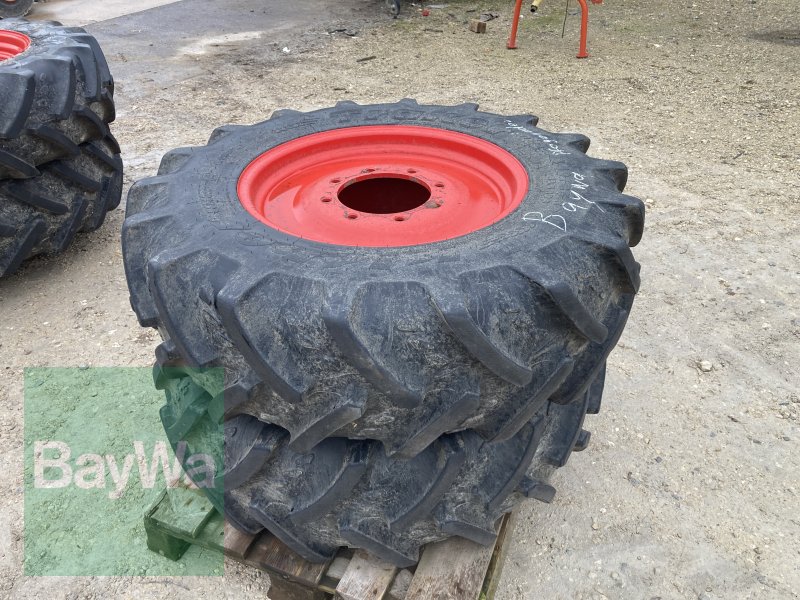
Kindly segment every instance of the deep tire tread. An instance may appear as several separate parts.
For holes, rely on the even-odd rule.
[[[532,372],[530,368],[519,363],[496,346],[492,341],[479,327],[469,315],[461,293],[452,288],[442,286],[432,290],[433,301],[442,318],[454,336],[467,350],[474,357],[488,369],[509,383],[522,387],[531,382]]]
[[[122,163],[118,155],[109,154],[119,147],[111,136],[104,139],[80,145],[78,155],[71,159],[55,161],[42,166],[40,176],[32,179],[12,179],[0,180],[0,221],[3,213],[13,220],[12,231],[6,237],[12,241],[0,241],[0,248],[5,248],[7,256],[0,259],[2,275],[8,275],[15,271],[24,260],[38,254],[55,254],[63,252],[71,243],[78,232],[96,229],[103,221],[107,212],[119,204],[122,190]]]
[[[511,267],[543,289],[563,316],[567,318],[576,330],[588,340],[599,343],[603,341],[608,335],[608,329],[581,301],[578,296],[566,282],[544,272],[539,268]]]
[[[287,445],[287,432],[243,414],[232,418],[225,423],[225,510],[235,527],[254,534],[264,527],[305,558],[315,562],[328,561],[342,544],[360,547],[398,566],[410,566],[418,560],[420,545],[455,534],[483,544],[493,543],[495,520],[524,496],[551,501],[555,491],[532,474],[553,454],[550,437],[559,442],[574,429],[574,418],[564,419],[554,411],[555,421],[542,410],[520,433],[508,442],[491,446],[469,431],[442,437],[411,461],[388,459],[377,442],[328,440],[306,455],[294,453]],[[167,394],[167,403],[161,415],[172,446],[185,439],[189,445],[186,455],[203,450],[192,445],[198,440],[207,440],[212,427],[207,410],[215,399],[195,382],[190,369],[155,366],[154,378]],[[303,477],[298,481],[290,465],[306,465]],[[168,359],[175,351],[168,351],[161,354]]]

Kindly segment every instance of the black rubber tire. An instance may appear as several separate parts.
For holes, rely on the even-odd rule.
[[[29,13],[33,5],[34,0],[0,0],[0,19],[6,19],[24,16]]]
[[[603,370],[578,402],[567,405],[544,403],[530,421],[505,442],[488,444],[472,431],[444,435],[410,460],[388,458],[379,442],[328,438],[306,454],[295,453],[287,446],[288,432],[243,414],[232,418],[220,428],[223,406],[182,369],[155,367],[155,385],[166,392],[167,403],[160,413],[173,449],[186,442],[184,460],[195,454],[212,455],[215,465],[224,465],[224,472],[216,477],[214,488],[204,487],[200,478],[195,478],[220,512],[237,528],[253,535],[265,528],[308,561],[321,562],[330,559],[341,545],[364,549],[401,568],[416,564],[421,545],[457,535],[488,546],[495,539],[497,519],[527,497],[550,503],[556,492],[547,482],[553,470],[565,464],[572,451],[585,449],[589,434],[581,428],[587,409],[599,407],[604,377]]]
[[[328,437],[381,440],[390,456],[414,457],[444,434],[471,428],[486,440],[500,442],[512,438],[548,400],[565,404],[582,397],[620,336],[639,283],[639,268],[630,251],[642,235],[644,208],[640,200],[621,194],[628,172],[623,164],[586,157],[586,136],[548,133],[535,127],[536,119],[528,115],[507,117],[477,111],[477,105],[425,106],[406,100],[395,104],[364,106],[347,103],[309,113],[278,111],[268,121],[248,127],[227,126],[216,130],[207,147],[177,149],[164,156],[158,176],[136,183],[129,194],[122,242],[132,305],[142,326],[158,327],[170,337],[156,351],[163,365],[183,360],[190,366],[224,366],[226,412],[247,414],[290,431],[290,449],[304,453]],[[459,131],[485,139],[513,153],[528,170],[532,187],[520,207],[506,218],[468,235],[432,244],[391,248],[358,248],[312,242],[285,234],[256,221],[240,204],[235,187],[241,171],[265,149],[316,131],[376,124],[411,124]],[[581,174],[580,201],[573,196],[575,173]],[[563,231],[553,214],[565,214]]]
[[[114,84],[105,57],[96,40],[82,29],[62,26],[54,22],[35,22],[22,19],[4,19],[0,24],[0,29],[17,31],[31,38],[31,46],[18,56],[0,62],[0,179],[37,177],[39,173],[38,167],[48,162],[77,156],[80,145],[93,140],[101,140],[110,134],[108,124],[116,118],[113,97]]]
[[[52,162],[42,166],[40,175],[32,179],[16,180],[12,179],[0,180],[0,277],[14,273],[24,260],[40,253],[53,254],[63,252],[71,242],[78,231],[93,231],[102,224],[108,211],[117,207],[121,198],[123,179],[119,145],[110,134],[103,139],[82,144],[76,157]]]

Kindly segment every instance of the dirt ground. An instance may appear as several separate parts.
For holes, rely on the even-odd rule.
[[[537,113],[545,130],[583,132],[593,139],[591,155],[624,161],[631,169],[627,192],[644,199],[648,208],[646,234],[634,253],[642,265],[642,287],[622,340],[610,359],[603,411],[587,421],[593,443],[556,474],[557,497],[551,505],[523,504],[497,597],[503,600],[537,598],[753,598],[786,599],[800,596],[800,239],[797,220],[800,174],[800,26],[794,0],[714,0],[668,3],[622,0],[591,7],[589,60],[576,61],[578,17],[570,14],[562,40],[563,2],[545,2],[538,16],[523,19],[518,51],[505,50],[511,2],[451,1],[426,17],[407,3],[401,20],[384,18],[379,2],[347,0],[332,21],[276,33],[257,29],[226,37],[211,35],[185,40],[160,61],[162,71],[145,77],[125,48],[124,21],[90,28],[103,43],[117,78],[118,119],[113,129],[123,148],[127,183],[155,173],[161,154],[176,146],[203,144],[214,126],[263,120],[276,108],[316,109],[344,99],[367,103],[410,97],[438,105],[474,101],[493,113]],[[229,564],[224,579],[69,578],[39,579],[22,577],[22,368],[35,365],[149,365],[157,334],[140,329],[129,306],[118,238],[125,209],[119,208],[99,232],[82,236],[64,256],[34,260],[0,285],[0,597],[263,598],[269,583],[255,571]],[[466,21],[487,10],[498,15],[483,36],[468,32]],[[328,29],[357,28],[356,36]]]

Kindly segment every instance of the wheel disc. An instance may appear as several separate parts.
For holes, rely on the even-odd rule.
[[[31,39],[27,36],[18,32],[0,29],[0,61],[6,60],[18,55],[25,51],[31,45]],[[15,4],[3,1],[3,4]]]
[[[254,218],[282,232],[313,241],[340,245],[382,247],[419,245],[455,238],[486,227],[500,220],[519,206],[530,186],[527,171],[512,154],[496,145],[471,135],[421,126],[388,125],[344,128],[308,135],[280,145],[259,156],[246,167],[238,182],[238,194],[241,203]]]

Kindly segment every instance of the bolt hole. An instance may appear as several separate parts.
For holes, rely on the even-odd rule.
[[[438,183],[435,183],[435,187],[440,188],[444,188],[445,186],[445,184],[440,182],[436,182]]]
[[[348,219],[353,220],[358,218],[358,215],[354,213],[350,213],[346,215]]]
[[[396,221],[401,222],[406,220],[406,217],[405,217],[401,215],[398,215],[394,217],[395,222]]]
[[[413,169],[408,169],[406,173],[413,174],[417,173],[417,170]]]
[[[341,182],[342,180],[339,178],[335,178],[331,180],[331,183],[337,184]]]
[[[322,197],[321,200],[324,203],[328,203],[332,201],[332,199],[333,198],[325,196],[327,197]]]

